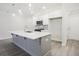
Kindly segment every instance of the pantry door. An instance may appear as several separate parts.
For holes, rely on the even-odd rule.
[[[61,41],[61,37],[62,25],[62,17],[57,17],[59,18],[52,18],[50,19],[49,17],[49,31],[51,34],[51,36],[52,40]]]

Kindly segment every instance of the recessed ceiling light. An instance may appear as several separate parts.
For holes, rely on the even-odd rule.
[[[30,2],[28,6],[31,7],[32,6]]]
[[[43,6],[42,9],[46,9],[46,6]]]
[[[13,13],[12,16],[15,16],[15,13]]]
[[[20,9],[17,11],[21,14],[22,14],[22,10]]]
[[[28,5],[30,11],[32,8],[31,9],[32,5],[32,4],[30,2]]]

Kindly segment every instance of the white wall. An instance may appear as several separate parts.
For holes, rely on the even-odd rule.
[[[72,39],[79,40],[79,6],[78,8],[79,4],[76,3],[72,4],[74,3],[70,4],[65,4],[65,8],[68,13],[68,18],[67,16],[68,21],[66,22],[69,22],[68,31],[68,39]]]
[[[63,10],[62,12],[63,12],[62,26],[62,42],[63,44],[61,45],[66,45],[66,43],[68,39],[72,39],[79,40],[79,36],[78,31],[79,33],[79,27],[78,29],[79,25],[79,6],[78,8],[79,4],[75,3],[71,3],[67,4],[63,4],[63,8],[62,6]]]
[[[79,40],[79,13],[75,14],[70,16],[70,23],[71,21],[70,26],[69,35],[69,39],[74,39]]]
[[[11,38],[11,36],[9,32],[11,31],[20,30],[24,30],[24,26],[30,22],[26,20],[29,20],[21,15],[12,16],[11,14],[3,12],[0,12],[0,40],[4,39]]]
[[[63,12],[62,18],[63,16],[62,21],[62,46],[65,46],[67,42],[68,36],[68,28],[69,24],[68,20],[69,22],[68,17],[68,11],[67,13],[64,7],[62,12]]]

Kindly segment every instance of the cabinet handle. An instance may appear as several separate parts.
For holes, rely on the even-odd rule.
[[[18,37],[18,35],[15,36]]]
[[[24,39],[27,39],[25,36]]]
[[[10,34],[13,35],[13,33]]]

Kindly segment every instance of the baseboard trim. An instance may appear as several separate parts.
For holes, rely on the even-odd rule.
[[[0,38],[0,40],[12,39],[11,38],[13,37],[9,37],[5,38]]]
[[[62,40],[55,40],[51,39],[51,41],[53,41],[62,42]]]
[[[62,43],[62,41],[52,40],[50,41]]]
[[[70,40],[74,40],[79,41],[79,39],[67,39]]]

